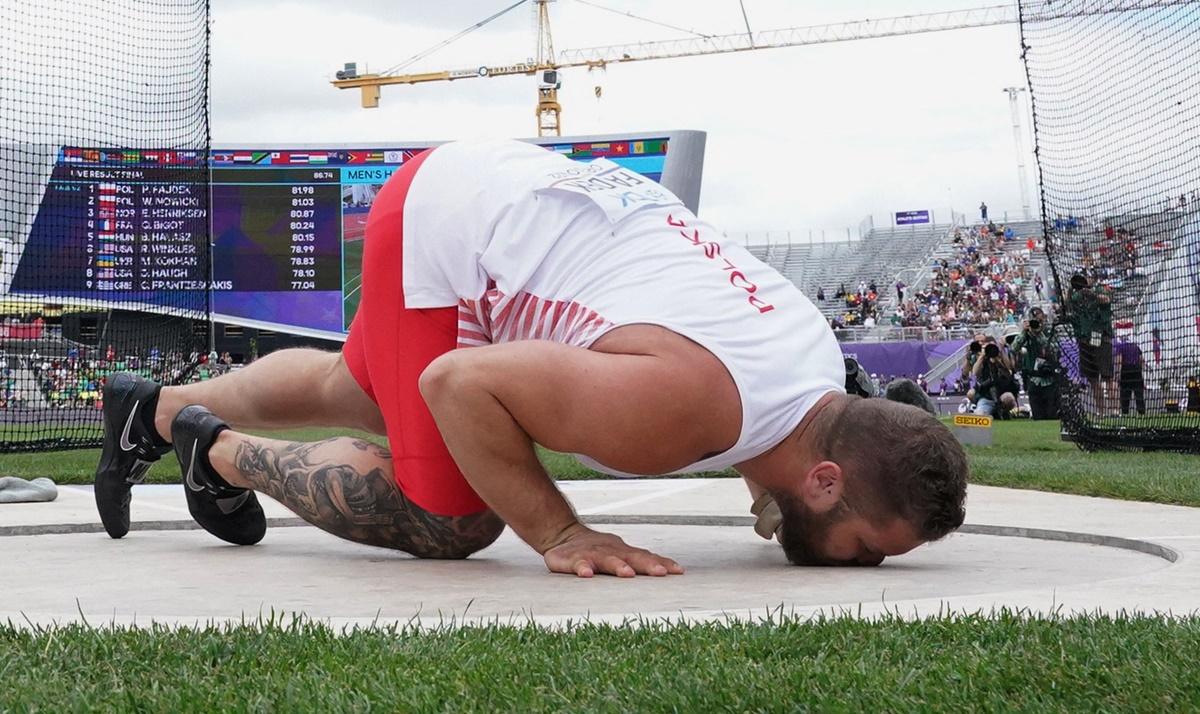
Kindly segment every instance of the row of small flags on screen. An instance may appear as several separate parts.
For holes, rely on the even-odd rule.
[[[567,156],[574,159],[585,158],[596,158],[614,156],[661,155],[666,153],[669,141],[665,139],[601,142],[566,144],[558,144],[547,146],[550,150]]]
[[[230,165],[278,165],[369,164],[373,163],[402,164],[423,149],[404,149],[400,150],[320,151],[214,151],[211,156],[213,164]],[[61,162],[66,163],[164,165],[192,165],[203,162],[204,152],[164,150],[119,150],[64,147],[61,153]],[[668,139],[651,139],[649,140],[601,142],[547,145],[548,149],[575,159],[615,156],[664,155],[667,151]]]
[[[91,149],[71,147],[64,147],[61,151],[61,163],[122,164],[189,165],[204,163],[204,151],[99,149]]]
[[[401,164],[420,150],[368,150],[356,151],[338,150],[334,151],[282,151],[262,152],[240,151],[220,151],[212,153],[212,164],[229,165],[324,165],[328,164],[343,165],[367,164],[372,163]]]

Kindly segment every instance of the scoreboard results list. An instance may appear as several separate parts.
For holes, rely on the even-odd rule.
[[[177,293],[199,292],[199,305],[209,284],[208,265],[208,205],[206,171],[193,165],[124,165],[123,153],[120,164],[84,166],[60,161],[52,173],[10,289],[19,292],[180,305]],[[162,299],[168,293],[176,293],[173,300]],[[157,159],[157,152],[147,152]]]
[[[250,164],[246,167],[214,167],[212,174],[213,273],[214,277],[213,312],[258,321],[337,333],[343,330],[343,173],[353,172],[338,166],[301,166]]]
[[[217,285],[213,294],[213,310],[218,316],[295,327],[339,335],[345,333],[357,304],[358,281],[366,219],[375,195],[395,170],[423,148],[356,150],[246,150],[214,151],[212,157],[212,184],[213,272]]]
[[[345,334],[357,308],[366,220],[375,197],[392,173],[426,147],[346,149],[214,150],[210,153],[145,149],[97,149],[62,147],[59,151],[9,289],[13,293],[175,309],[210,310],[216,320],[337,338]],[[547,145],[547,149],[581,161],[605,157],[658,181],[668,148],[666,139],[641,140]]]
[[[209,156],[149,150],[61,149],[10,288],[13,293],[180,307],[180,293],[196,293],[182,301],[197,311],[208,308],[221,317],[341,335],[351,318],[345,314],[345,241],[361,243],[372,197],[401,162],[421,149],[367,152],[263,151],[214,152]],[[362,257],[352,246],[351,257]]]
[[[217,288],[234,289],[241,292],[339,291],[341,286],[341,194],[339,171],[331,169],[277,169],[250,172],[214,170],[212,187],[214,247],[214,276],[221,284]]]

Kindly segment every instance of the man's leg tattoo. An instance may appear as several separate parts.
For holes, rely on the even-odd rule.
[[[388,472],[391,456],[388,450],[371,442],[345,437],[310,443],[268,441],[251,438],[241,439],[237,445],[234,466],[254,489],[271,495],[310,523],[332,534],[360,543],[396,549],[424,558],[463,558],[493,542],[505,527],[503,521],[490,510],[465,516],[442,516],[429,513],[408,499]],[[380,463],[368,468],[347,463],[347,447],[365,453],[352,460]]]

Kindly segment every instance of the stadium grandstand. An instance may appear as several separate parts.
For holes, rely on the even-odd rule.
[[[1024,309],[1048,301],[1050,293],[1044,273],[1044,260],[1038,252],[1042,227],[1038,221],[968,225],[961,223],[911,227],[871,228],[860,240],[749,244],[746,249],[788,278],[816,303],[843,341],[919,339],[944,339],[952,334],[965,336],[972,328],[1019,323]]]

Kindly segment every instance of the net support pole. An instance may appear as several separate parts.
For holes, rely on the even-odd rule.
[[[1023,137],[1022,132],[1018,94],[1026,90],[1023,88],[1011,86],[1002,90],[1008,95],[1011,114],[1014,143],[1017,160],[1017,167],[1018,183],[1022,208],[1023,220],[1027,221],[1032,220]]]

